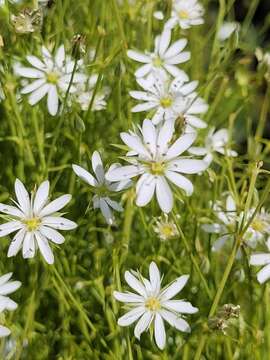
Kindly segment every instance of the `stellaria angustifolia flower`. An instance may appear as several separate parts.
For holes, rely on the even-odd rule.
[[[130,180],[125,180],[120,182],[112,183],[105,179],[105,172],[102,160],[98,151],[95,151],[92,156],[92,166],[95,176],[95,177],[90,173],[86,170],[80,166],[73,164],[72,167],[77,176],[78,176],[89,185],[92,187],[95,194],[93,198],[93,205],[94,209],[100,208],[101,211],[108,224],[111,225],[114,220],[112,209],[121,213],[123,210],[122,206],[116,201],[111,199],[110,197],[113,193],[121,191],[130,186]]]
[[[6,274],[1,276],[0,279],[0,313],[1,313],[6,310],[11,311],[15,310],[17,307],[17,303],[11,299],[7,296],[15,291],[21,286],[21,282],[19,281],[10,281],[11,277],[12,277],[12,273],[8,273]],[[7,336],[10,334],[10,330],[4,326],[0,325],[0,338],[3,337]]]
[[[35,80],[21,89],[21,94],[29,94],[28,101],[30,105],[36,105],[43,97],[47,96],[47,107],[49,112],[53,117],[57,114],[59,106],[59,99],[63,98],[68,89],[71,94],[76,91],[75,83],[82,82],[85,80],[85,76],[82,72],[75,71],[74,75],[72,79],[72,74],[75,66],[75,61],[71,59],[71,57],[66,55],[64,45],[61,45],[57,50],[54,57],[51,53],[45,46],[42,46],[42,60],[35,56],[29,55],[26,57],[28,62],[33,66],[31,67],[26,67],[18,63],[14,69],[15,74],[28,79]],[[78,64],[83,65],[79,59]],[[71,79],[73,84],[69,87]]]
[[[268,243],[268,252],[263,253],[255,253],[251,255],[250,260],[250,265],[257,266],[262,266],[262,268],[257,274],[257,279],[260,284],[261,284],[267,281],[270,277],[270,247]]]
[[[198,114],[206,113],[208,106],[202,98],[198,96],[195,90],[198,84],[197,81],[188,82],[188,77],[185,73],[178,77],[173,79],[164,73],[155,73],[151,74],[146,78],[137,78],[137,82],[145,91],[130,91],[130,95],[136,99],[144,102],[132,108],[132,112],[151,111],[155,113],[152,118],[153,124],[158,124],[163,121],[177,121],[177,119],[182,120],[182,127],[188,126],[190,128],[205,128],[207,124],[198,118]]]
[[[62,244],[65,240],[63,236],[56,230],[69,230],[77,228],[77,224],[63,217],[57,212],[70,202],[71,198],[69,194],[63,195],[48,203],[49,195],[49,181],[45,181],[40,185],[35,193],[29,194],[20,180],[16,178],[15,185],[15,190],[17,201],[14,202],[16,206],[8,205],[0,203],[0,212],[8,215],[9,222],[0,225],[0,237],[6,236],[12,233],[17,232],[12,241],[9,247],[7,256],[10,257],[14,256],[22,249],[23,258],[33,258],[38,248],[48,264],[53,264],[54,260],[54,256],[49,244],[49,240],[56,244]]]
[[[145,206],[150,202],[155,193],[160,207],[163,212],[167,213],[171,211],[173,207],[173,194],[168,181],[183,190],[189,197],[193,191],[192,182],[181,174],[192,174],[199,173],[205,170],[208,166],[204,161],[181,156],[180,155],[186,151],[196,139],[196,134],[192,133],[181,135],[172,145],[171,143],[174,133],[172,122],[165,122],[163,126],[159,128],[154,126],[150,119],[145,119],[140,133],[121,133],[121,140],[132,150],[128,154],[127,159],[131,165],[123,166],[119,166],[109,169],[106,175],[107,180],[112,181],[123,181],[134,177],[139,176],[136,186],[136,204],[139,206]]]
[[[204,140],[204,147],[192,147],[188,150],[191,154],[195,155],[204,156],[204,160],[209,164],[213,161],[215,152],[220,154],[225,155],[232,157],[236,157],[238,155],[237,152],[228,148],[229,138],[229,134],[228,130],[224,128],[219,130],[215,132],[215,128],[211,128]]]
[[[187,29],[193,26],[200,25],[204,23],[203,14],[204,16],[204,10],[202,5],[196,0],[172,0],[172,7],[171,18],[165,23],[165,28],[172,28],[178,25],[183,29]]]
[[[175,223],[171,220],[169,218],[167,214],[163,214],[162,216],[158,217],[155,221],[153,228],[155,232],[162,241],[166,241],[179,235],[179,232]]]
[[[165,29],[162,34],[156,37],[155,42],[155,47],[154,52],[150,53],[146,52],[144,53],[132,50],[128,50],[127,54],[129,58],[141,63],[145,63],[135,72],[135,77],[143,77],[154,71],[168,72],[174,77],[182,76],[183,70],[179,69],[176,65],[186,62],[190,59],[190,52],[182,50],[187,46],[187,39],[181,39],[177,41],[170,45],[171,39],[171,29]]]
[[[118,324],[125,327],[130,325],[137,321],[134,331],[135,338],[139,339],[142,333],[148,330],[152,324],[154,329],[155,342],[160,349],[164,349],[166,342],[166,335],[164,321],[168,322],[171,326],[182,332],[190,332],[191,330],[189,325],[183,317],[184,314],[194,314],[199,310],[189,302],[182,300],[172,300],[183,288],[189,279],[189,275],[182,275],[165,287],[161,289],[162,278],[155,262],[151,262],[149,268],[149,280],[145,278],[138,272],[130,271],[125,271],[125,279],[127,283],[137,294],[130,292],[122,292],[114,291],[113,295],[118,301],[126,303],[130,307],[130,311],[118,319]]]

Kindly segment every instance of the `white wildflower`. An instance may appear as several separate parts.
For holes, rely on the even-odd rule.
[[[69,220],[56,213],[64,207],[71,199],[71,195],[63,195],[49,203],[48,204],[49,192],[49,181],[45,181],[40,185],[35,194],[29,195],[22,182],[18,178],[15,182],[15,191],[18,202],[14,202],[16,206],[5,205],[0,203],[0,212],[9,215],[10,219],[7,223],[0,225],[0,237],[6,236],[14,232],[17,232],[10,245],[8,251],[8,257],[14,256],[22,249],[23,258],[33,258],[38,248],[48,264],[53,264],[54,260],[54,256],[49,244],[49,240],[56,244],[62,244],[65,240],[63,236],[56,230],[70,230],[77,227],[76,223]]]
[[[177,24],[183,29],[187,29],[193,26],[203,24],[204,22],[203,18],[204,10],[201,4],[196,0],[173,0],[172,10],[171,17],[165,25],[165,28],[174,28]]]
[[[118,324],[125,327],[130,325],[137,321],[134,331],[134,334],[137,339],[140,339],[141,334],[149,329],[153,323],[155,342],[160,349],[164,349],[166,342],[166,335],[164,321],[168,322],[171,326],[182,332],[191,332],[189,324],[184,319],[183,314],[194,314],[199,310],[195,307],[193,307],[191,303],[184,300],[172,300],[172,298],[180,292],[186,284],[190,275],[183,275],[179,277],[170,284],[164,288],[161,288],[162,277],[155,262],[151,262],[149,269],[149,280],[143,277],[140,273],[136,273],[132,271],[125,271],[125,279],[128,284],[137,294],[130,292],[123,292],[114,291],[113,295],[118,301],[126,303],[132,309],[117,320]]]
[[[143,123],[141,134],[129,133],[121,133],[121,138],[126,145],[131,149],[128,159],[131,165],[117,167],[108,171],[105,177],[110,181],[117,181],[126,180],[140,175],[136,185],[136,204],[139,206],[145,206],[150,202],[155,192],[160,207],[163,212],[167,213],[171,211],[173,207],[173,196],[171,188],[168,181],[185,191],[188,196],[192,195],[193,187],[191,181],[181,174],[193,174],[201,172],[207,168],[207,164],[203,161],[179,156],[188,149],[195,140],[196,134],[194,133],[186,134],[180,137],[172,144],[170,144],[173,136],[173,124],[170,122],[165,122],[161,128],[155,127],[151,121],[147,119]]]
[[[132,59],[141,63],[145,63],[135,73],[135,77],[143,77],[154,71],[168,72],[174,77],[182,76],[184,70],[181,70],[175,65],[183,63],[190,59],[190,52],[182,51],[187,44],[187,39],[181,39],[175,42],[170,46],[171,38],[171,32],[169,29],[165,29],[160,36],[157,36],[155,40],[155,47],[154,52],[150,53],[146,52],[146,54],[132,50],[128,50],[127,55]]]
[[[130,186],[130,181],[124,181],[116,183],[111,183],[105,179],[105,173],[103,164],[99,154],[96,150],[92,156],[92,167],[95,174],[95,177],[87,171],[81,167],[77,165],[72,165],[73,169],[77,176],[78,176],[94,189],[96,193],[93,198],[93,203],[94,209],[100,208],[101,211],[108,224],[112,224],[114,220],[112,209],[122,213],[123,209],[122,206],[117,202],[111,199],[110,196],[113,192],[118,192]]]

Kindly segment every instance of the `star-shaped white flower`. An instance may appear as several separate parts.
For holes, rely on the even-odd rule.
[[[201,120],[197,115],[207,112],[208,106],[202,98],[198,97],[196,92],[194,91],[198,85],[198,81],[188,82],[188,77],[186,74],[176,78],[172,79],[166,75],[161,73],[155,73],[148,76],[146,79],[142,78],[137,78],[137,83],[146,91],[131,91],[130,94],[133,98],[144,102],[132,108],[132,112],[151,111],[155,111],[152,120],[154,124],[158,124],[164,120],[174,121],[178,118],[180,118],[184,125],[188,126],[187,132],[191,128],[206,128],[206,123]]]
[[[165,25],[165,28],[174,28],[177,24],[183,29],[187,29],[191,27],[196,25],[200,25],[204,23],[203,14],[204,14],[204,10],[201,4],[196,0],[174,0],[172,6],[172,10],[171,17]]]
[[[17,232],[10,245],[8,251],[8,257],[14,256],[22,249],[23,258],[33,258],[38,248],[48,264],[53,264],[54,260],[54,256],[49,244],[49,240],[56,244],[62,244],[65,240],[63,236],[56,230],[71,230],[77,227],[76,223],[67,219],[56,213],[64,207],[71,199],[71,195],[63,195],[49,203],[48,204],[49,192],[49,181],[45,181],[40,185],[35,194],[29,195],[23,184],[20,180],[16,179],[15,184],[15,191],[18,202],[14,202],[16,206],[12,206],[0,203],[0,212],[9,215],[10,221],[4,224],[0,225],[0,237],[6,236],[14,232]]]
[[[99,154],[96,150],[92,156],[92,167],[95,174],[95,177],[83,168],[77,165],[72,165],[72,167],[77,176],[78,176],[94,189],[96,193],[93,198],[93,203],[94,209],[100,208],[101,211],[108,224],[112,224],[114,220],[114,217],[111,209],[121,212],[123,211],[122,206],[117,202],[111,199],[110,196],[113,192],[118,192],[130,186],[130,181],[124,181],[116,183],[111,183],[105,179],[105,173],[103,163]]]
[[[204,161],[180,156],[183,152],[187,150],[195,140],[197,134],[193,133],[185,134],[177,139],[173,144],[170,144],[173,136],[173,124],[170,122],[165,122],[161,128],[155,127],[151,121],[147,119],[143,122],[141,134],[131,133],[121,133],[121,139],[131,150],[127,159],[132,165],[120,166],[109,169],[106,175],[107,180],[112,181],[120,181],[129,179],[140,175],[136,185],[136,204],[139,206],[145,206],[150,202],[155,192],[160,207],[163,212],[167,213],[171,211],[173,207],[173,195],[169,182],[184,190],[188,196],[192,194],[193,188],[192,182],[180,173],[191,174],[198,173],[206,169],[208,165]]]
[[[64,45],[61,45],[56,52],[54,57],[47,48],[43,46],[42,49],[42,60],[35,56],[31,55],[27,56],[28,61],[33,67],[25,67],[21,65],[16,65],[14,70],[17,75],[29,79],[33,79],[35,80],[21,89],[21,94],[30,94],[28,100],[30,105],[34,105],[40,101],[43,97],[47,96],[47,107],[49,112],[53,117],[57,114],[59,106],[59,99],[64,97],[70,83],[74,66],[74,61],[68,56],[65,53]],[[85,80],[85,75],[76,71],[73,78],[73,83],[77,83]],[[74,92],[77,89],[72,85],[70,88],[70,93]]]
[[[15,302],[7,296],[15,291],[21,286],[21,282],[19,281],[8,281],[12,278],[12,273],[8,273],[0,277],[0,313],[6,310],[12,311],[16,309],[17,307],[17,303]],[[4,337],[9,335],[10,334],[10,330],[9,329],[5,327],[0,325],[0,337]]]
[[[174,77],[182,76],[184,72],[174,65],[184,63],[190,59],[190,52],[185,51],[185,52],[182,51],[187,44],[187,39],[181,39],[175,42],[170,46],[171,38],[171,30],[165,29],[160,36],[157,36],[155,40],[155,47],[154,52],[150,53],[143,53],[132,50],[128,50],[127,55],[132,59],[141,63],[146,64],[142,66],[135,72],[135,77],[143,77],[154,71],[168,72]]]
[[[120,326],[128,326],[137,321],[134,332],[136,338],[140,339],[141,334],[148,329],[153,323],[156,344],[160,349],[164,349],[166,342],[166,335],[165,331],[164,320],[179,331],[186,332],[191,332],[189,324],[183,318],[182,314],[191,314],[195,313],[199,310],[189,302],[182,300],[172,300],[172,298],[180,292],[186,284],[190,275],[185,275],[181,276],[164,288],[161,288],[162,279],[158,268],[154,261],[150,263],[149,270],[149,280],[138,273],[127,271],[125,273],[125,279],[128,284],[137,294],[130,292],[121,293],[123,292],[114,291],[113,296],[119,301],[126,303],[132,309],[117,320]]]
[[[236,151],[228,149],[229,138],[229,134],[227,129],[224,128],[219,130],[215,132],[215,128],[211,128],[205,139],[205,147],[192,147],[188,150],[190,154],[205,156],[203,161],[205,161],[209,164],[213,161],[214,155],[215,152],[232,157],[236,157],[238,155]]]

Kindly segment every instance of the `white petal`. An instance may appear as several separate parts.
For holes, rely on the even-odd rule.
[[[46,69],[46,67],[40,59],[39,59],[35,56],[30,55],[26,57],[29,63],[33,66],[40,70],[42,70],[42,71]]]
[[[22,211],[17,208],[17,207],[4,204],[0,203],[0,212],[17,217],[22,218],[24,215]]]
[[[171,171],[167,170],[165,174],[168,179],[174,184],[182,189],[186,192],[187,196],[190,196],[193,192],[193,185],[190,180],[178,173]]]
[[[128,326],[135,322],[145,311],[145,308],[143,307],[136,307],[136,308],[131,310],[124,315],[118,319],[118,325],[123,326]]]
[[[149,102],[155,101],[155,97],[147,92],[139,91],[130,91],[129,93],[131,97],[132,97],[138,100]]]
[[[189,153],[200,156],[201,155],[206,155],[207,151],[207,149],[202,147],[190,147],[188,150]]]
[[[190,327],[188,323],[183,319],[170,312],[166,310],[162,310],[161,309],[160,314],[163,318],[166,321],[172,326],[181,331],[186,332],[190,332]]]
[[[0,225],[0,237],[3,237],[16,231],[22,228],[23,226],[21,222],[17,221],[11,221],[4,224]]]
[[[149,63],[150,61],[150,57],[142,53],[132,50],[128,50],[127,53],[128,57],[136,61],[143,63]]]
[[[8,272],[10,273],[5,274],[0,277],[0,286],[7,282],[8,282],[8,280],[12,277],[13,273],[12,272]]]
[[[250,258],[250,264],[253,265],[266,265],[270,263],[270,253],[261,253],[257,254],[252,254]]]
[[[43,226],[40,226],[39,230],[42,235],[47,238],[53,242],[57,244],[61,244],[65,242],[65,240],[64,236],[57,231],[49,227],[45,226],[41,225]]]
[[[21,282],[19,281],[10,281],[12,282],[8,282],[5,284],[1,285],[0,290],[0,295],[6,295],[10,294],[14,292],[21,286]]]
[[[166,180],[163,176],[159,176],[156,180],[156,194],[157,200],[162,211],[166,213],[168,213],[172,210],[173,204],[173,197],[171,189]]]
[[[36,90],[32,92],[30,96],[29,97],[28,101],[30,105],[34,105],[40,101],[47,93],[50,87],[48,84],[44,84]]]
[[[47,205],[40,211],[39,216],[42,217],[52,214],[58,211],[67,205],[70,201],[72,197],[72,196],[68,194],[64,194],[66,195],[63,195],[54,200]]]
[[[65,50],[64,45],[61,45],[58,49],[55,56],[55,60],[58,67],[61,68],[63,67],[65,58]]]
[[[150,311],[146,311],[140,319],[136,325],[134,330],[134,334],[137,339],[140,339],[141,334],[148,329],[152,321],[153,316],[152,315]]]
[[[153,102],[145,102],[137,105],[132,108],[132,112],[142,112],[150,110],[156,107],[157,105],[157,103],[152,101]]]
[[[146,291],[145,287],[130,271],[126,271],[124,276],[127,283],[131,288],[141,295],[141,296],[146,297]]]
[[[156,313],[155,317],[154,328],[155,340],[157,345],[159,349],[163,350],[165,348],[166,340],[166,336],[164,323],[162,317],[158,314],[160,313]]]
[[[15,184],[15,191],[18,202],[21,209],[24,213],[25,214],[29,214],[30,208],[30,199],[29,195],[22,182],[18,179],[16,179]]]
[[[108,181],[120,181],[129,179],[136,176],[140,174],[141,170],[138,166],[130,165],[126,165],[128,166],[121,166],[116,168],[110,169],[108,171],[105,176]]]
[[[34,204],[34,213],[36,216],[46,203],[48,199],[49,193],[49,188],[50,186],[49,181],[44,181],[39,187],[35,195]]]
[[[165,62],[164,67],[168,72],[169,73],[174,77],[176,78],[178,77],[182,77],[186,76],[185,72],[174,65],[171,65],[166,63]]]
[[[78,225],[74,222],[62,217],[58,217],[48,216],[49,217],[44,217],[42,220],[42,225],[48,226],[59,230],[71,230],[76,228],[77,226]]]
[[[160,290],[161,281],[160,274],[159,270],[155,262],[151,262],[149,268],[149,276],[151,283],[152,289],[154,290],[155,294],[158,294]]]
[[[0,325],[0,337],[5,337],[11,334],[11,331],[7,328],[3,326]]]
[[[8,251],[7,257],[11,257],[17,255],[17,254],[20,250],[22,247],[22,246],[26,232],[27,231],[23,228],[17,233],[10,244]]]
[[[219,251],[225,244],[226,242],[230,237],[229,235],[222,235],[224,236],[220,236],[213,244],[212,247],[212,251],[215,252]]]
[[[171,37],[171,30],[169,29],[164,29],[164,30],[161,35],[159,43],[159,47],[158,51],[160,56],[162,56],[166,51],[167,50],[170,43]]]
[[[198,312],[198,308],[191,306],[193,305],[189,302],[188,302],[181,300],[168,300],[161,305],[165,307],[169,310],[174,311],[181,313],[188,313],[192,314]]]
[[[47,100],[47,104],[48,110],[50,114],[50,115],[54,116],[57,114],[58,108],[58,98],[57,87],[54,85],[50,85],[48,92]]]
[[[143,174],[140,178],[136,186],[136,196],[137,194],[136,201],[136,205],[142,207],[148,204],[151,200],[154,194],[156,183],[156,181],[154,177],[150,174]]]
[[[190,115],[186,115],[185,119],[187,123],[188,124],[193,127],[196,128],[202,129],[207,127],[207,124],[203,121],[197,117]]]
[[[223,228],[220,224],[215,223],[213,224],[204,224],[201,226],[204,231],[208,233],[222,233],[220,232],[224,229]]]
[[[165,121],[159,132],[157,143],[158,153],[162,155],[163,154],[167,151],[168,145],[172,138],[174,131],[174,125],[172,121]]]
[[[100,207],[102,214],[106,220],[106,221],[110,226],[113,222],[113,216],[112,212],[107,203],[104,199],[105,198],[100,198]]]
[[[107,198],[104,198],[108,205],[113,209],[119,212],[122,212],[123,211],[123,207],[117,202],[113,200],[112,201],[109,197],[105,197]]]
[[[132,303],[142,303],[146,300],[141,296],[136,294],[130,293],[124,293],[116,291],[114,291],[113,294],[114,298],[119,301],[121,302]]]
[[[270,277],[270,264],[269,264],[267,265],[266,265],[263,269],[259,271],[257,275],[257,279],[259,283],[263,283],[269,279]]]
[[[41,86],[45,84],[45,79],[39,79],[37,80],[36,80],[28,85],[27,85],[21,89],[21,94],[27,94],[32,92],[36,90],[41,87]]]
[[[151,71],[152,67],[152,65],[150,64],[146,64],[137,69],[136,73],[135,71],[135,76],[141,78],[139,77],[143,77],[145,76]]]
[[[87,171],[81,167],[77,165],[72,165],[73,170],[76,174],[78,176],[87,183],[91,186],[97,186],[98,184],[95,178]]]
[[[174,281],[166,288],[163,291],[162,289],[161,298],[163,302],[172,298],[181,291],[186,284],[189,278],[189,275],[182,275]]]
[[[187,43],[187,39],[180,39],[172,44],[168,49],[165,54],[164,57],[166,59],[173,57],[177,55],[186,47]]]
[[[33,79],[37,78],[41,78],[44,77],[44,72],[41,71],[33,68],[27,67],[17,67],[16,70],[16,74],[23,77],[29,78],[33,78]]]
[[[208,164],[202,160],[190,159],[178,159],[180,160],[175,160],[170,163],[170,167],[169,168],[170,170],[182,173],[189,174],[193,174],[198,173],[205,170],[208,166]]]
[[[232,196],[230,195],[229,195],[226,200],[226,210],[229,212],[235,212],[236,210],[236,205],[234,200]]]
[[[150,159],[151,157],[151,156],[148,151],[145,147],[141,141],[138,136],[131,135],[127,133],[121,133],[120,135],[122,140],[126,145],[139,154],[144,156]]]
[[[36,238],[39,249],[46,262],[49,264],[53,264],[54,262],[54,256],[49,244],[46,238],[42,236],[39,232],[35,232],[35,238]]]
[[[23,244],[22,255],[23,253],[23,258],[33,258],[35,254],[35,243],[34,236],[32,232],[31,233],[27,232],[24,238]]]
[[[179,54],[174,57],[172,57],[168,59],[166,59],[166,64],[170,65],[174,65],[183,63],[189,60],[191,56],[190,52],[186,51]]]
[[[174,158],[178,156],[188,149],[196,139],[196,134],[194,133],[189,133],[191,134],[186,134],[182,135],[179,139],[175,141],[173,145],[171,146],[167,152],[166,157],[166,159],[170,159]]]
[[[97,151],[95,151],[92,156],[92,167],[94,171],[96,176],[99,183],[103,183],[105,178],[104,177],[104,170],[102,161],[100,155]]]
[[[181,92],[183,95],[187,95],[194,91],[198,85],[198,81],[194,81],[190,82],[186,84],[181,87]]]

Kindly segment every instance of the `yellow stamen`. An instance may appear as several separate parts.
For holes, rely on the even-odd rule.
[[[39,226],[41,223],[40,219],[38,218],[30,218],[32,219],[28,219],[23,222],[26,224],[28,232],[29,231],[33,231],[37,230]]]
[[[163,62],[161,58],[157,56],[158,57],[154,58],[152,62],[155,67],[161,67],[163,64]]]
[[[161,307],[160,303],[158,299],[154,297],[150,297],[145,303],[145,307],[151,311],[156,311],[160,309]]]
[[[55,72],[51,72],[47,74],[47,82],[53,84],[57,84],[59,77],[59,75]]]
[[[263,221],[259,219],[254,219],[252,223],[251,222],[251,226],[255,231],[262,232],[260,233],[264,232],[265,228],[265,225]]]
[[[163,108],[167,108],[171,106],[172,104],[172,99],[169,97],[165,98],[163,98],[160,100],[160,104]]]
[[[178,14],[180,18],[184,19],[188,19],[189,17],[189,13],[188,12],[184,10],[180,10]]]
[[[153,162],[152,164],[151,162],[150,169],[152,174],[155,175],[162,175],[164,172],[164,163]]]

